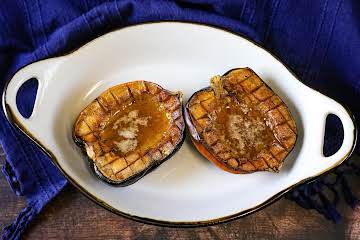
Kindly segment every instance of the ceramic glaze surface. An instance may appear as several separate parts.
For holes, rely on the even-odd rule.
[[[175,223],[184,222],[197,225],[199,221],[211,221],[253,209],[284,190],[308,178],[313,177],[339,164],[351,153],[355,139],[353,122],[347,111],[337,102],[305,86],[288,71],[286,67],[267,52],[244,38],[212,27],[194,24],[164,22],[133,26],[109,33],[95,40],[66,56],[36,62],[20,70],[8,84],[5,94],[5,102],[22,129],[28,132],[53,154],[58,164],[67,176],[91,198],[96,201],[101,201],[116,211],[143,218]],[[146,80],[154,82],[171,91],[181,91],[184,95],[184,103],[196,91],[209,85],[210,77],[238,67],[250,67],[280,96],[287,105],[296,122],[298,130],[298,137],[295,147],[285,161],[280,173],[263,172],[241,175],[231,174],[220,170],[199,154],[187,138],[179,152],[158,168],[131,186],[122,188],[110,186],[96,178],[90,170],[87,161],[72,140],[72,129],[75,119],[81,110],[102,92],[110,87],[125,82],[136,80]],[[344,141],[338,152],[329,157],[323,157],[322,150],[326,116],[330,113],[336,114],[341,119],[344,129]],[[39,82],[37,96],[32,116],[28,119],[23,118],[17,110],[15,100],[17,91],[22,84],[31,77],[36,77]]]

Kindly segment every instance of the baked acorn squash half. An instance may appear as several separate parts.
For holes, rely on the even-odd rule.
[[[222,169],[232,173],[249,173],[257,171],[271,171],[278,172],[287,156],[294,147],[297,136],[296,124],[284,102],[249,68],[239,68],[231,70],[222,76],[216,76],[211,79],[211,87],[200,90],[191,97],[185,107],[185,119],[189,129],[193,143],[199,152],[206,158]]]
[[[92,168],[98,177],[108,183],[123,186],[129,185],[135,182],[168,159],[181,147],[185,136],[185,124],[183,118],[181,93],[173,93],[164,89],[157,84],[145,81],[134,81],[115,86],[105,91],[87,106],[79,115],[74,125],[73,132],[74,140],[87,156]]]

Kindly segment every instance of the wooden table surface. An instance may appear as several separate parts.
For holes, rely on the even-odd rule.
[[[343,203],[338,207],[345,217],[340,225],[330,222],[313,210],[305,210],[290,201],[283,198],[262,210],[244,218],[227,223],[214,226],[188,229],[159,227],[135,222],[108,212],[85,197],[74,186],[68,185],[42,212],[30,225],[24,236],[24,239],[140,239],[154,239],[158,240],[165,239],[284,239],[360,239],[360,206],[353,210]],[[11,190],[2,174],[0,174],[0,229],[14,220],[18,213],[25,205],[24,199],[15,195]],[[359,178],[355,178],[351,181],[357,195],[360,196],[360,183]],[[0,166],[4,165],[4,156],[0,156]]]

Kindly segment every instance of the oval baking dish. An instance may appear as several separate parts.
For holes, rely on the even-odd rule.
[[[33,63],[19,70],[9,82],[4,91],[3,104],[8,119],[38,145],[71,182],[93,201],[115,213],[138,221],[169,226],[199,226],[219,223],[247,215],[269,204],[293,187],[312,179],[342,163],[351,153],[354,147],[356,138],[356,129],[350,113],[340,104],[301,83],[282,63],[268,52],[250,41],[238,35],[212,27],[191,23],[161,22],[132,26],[109,33],[94,40],[68,55],[49,59]],[[163,163],[161,167],[141,179],[137,183],[125,188],[118,188],[110,186],[96,178],[89,169],[81,152],[74,143],[72,137],[73,123],[80,112],[102,92],[112,86],[137,79],[144,79],[154,82],[167,89],[175,89],[184,93],[184,103],[196,91],[209,85],[210,77],[227,71],[236,67],[250,67],[286,104],[296,123],[298,136],[295,146],[288,156],[279,173],[267,172],[258,172],[250,174],[233,174],[221,171],[200,155],[188,139],[170,161]],[[344,130],[344,138],[341,148],[331,157],[324,157],[322,151],[326,118],[329,113],[337,115],[342,122]],[[34,107],[32,115],[27,119],[20,114],[16,106],[16,94],[21,85],[32,77],[37,78],[39,83]]]

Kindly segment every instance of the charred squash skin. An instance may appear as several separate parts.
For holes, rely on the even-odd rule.
[[[87,158],[91,168],[96,176],[108,184],[119,186],[127,186],[134,183],[155,169],[164,162],[169,159],[179,150],[185,139],[185,125],[183,115],[181,93],[173,93],[164,89],[157,84],[145,81],[134,81],[115,86],[102,93],[83,110],[76,119],[73,130],[73,140]],[[155,109],[149,109],[153,104]],[[145,114],[150,116],[140,117]]]
[[[278,172],[287,156],[291,151],[296,143],[297,133],[296,125],[287,107],[281,99],[249,68],[237,68],[229,71],[220,78],[220,87],[224,89],[221,97],[214,86],[202,89],[193,94],[185,106],[184,117],[189,130],[192,142],[198,151],[207,159],[221,169],[231,173],[239,174],[250,173],[258,171],[267,171]],[[233,142],[227,140],[235,134],[221,135],[216,124],[219,118],[224,101],[240,105],[250,109],[245,112],[244,118],[251,118],[251,116],[255,116],[252,123],[259,123],[261,131],[255,128],[254,136],[255,135],[265,139],[260,141],[261,147],[256,147],[243,148],[246,150],[243,155],[239,154],[238,147],[242,144],[235,145],[235,151]],[[248,131],[249,129],[243,125],[240,131]],[[219,123],[228,126],[229,121]],[[255,140],[251,135],[254,132],[250,132],[250,139]],[[270,135],[266,140],[263,135]],[[224,127],[229,132],[228,127]]]

